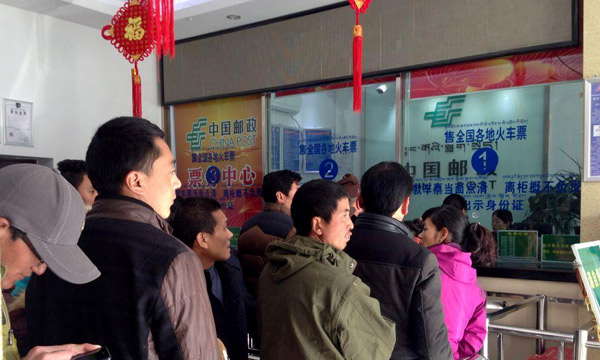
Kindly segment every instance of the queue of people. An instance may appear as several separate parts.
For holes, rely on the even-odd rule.
[[[473,264],[489,265],[495,261],[495,243],[490,231],[477,223],[470,224],[463,211],[450,204],[427,210],[418,221],[406,223],[414,181],[403,166],[395,162],[381,162],[367,170],[361,180],[348,173],[338,183],[327,180],[312,180],[300,186],[301,176],[289,169],[266,174],[263,181],[264,211],[247,220],[238,239],[239,261],[237,251],[230,247],[231,232],[219,203],[210,198],[186,198],[175,202],[175,190],[181,186],[175,172],[173,156],[160,129],[146,120],[121,116],[99,127],[87,150],[84,174],[79,174],[71,184],[52,170],[36,165],[12,165],[0,170],[0,239],[2,247],[2,289],[9,289],[23,277],[34,274],[26,289],[27,347],[21,354],[26,359],[69,359],[73,355],[105,346],[115,359],[223,359],[218,343],[222,342],[231,360],[248,359],[248,334],[253,337],[263,359],[476,359],[485,338],[485,292],[478,283]],[[19,359],[9,315],[3,302],[3,353],[6,360]],[[86,216],[85,199],[91,205]]]

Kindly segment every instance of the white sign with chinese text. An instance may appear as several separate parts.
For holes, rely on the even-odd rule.
[[[551,193],[562,194],[576,194],[580,192],[580,181],[567,181],[559,175],[572,171],[577,172],[575,162],[569,159],[579,159],[581,143],[577,141],[581,136],[576,122],[569,117],[583,103],[578,95],[581,83],[570,83],[503,89],[410,100],[406,106],[403,155],[403,164],[414,177],[415,182],[408,219],[418,218],[428,208],[441,205],[444,198],[453,193],[461,195],[467,200],[470,221],[477,221],[490,228],[492,212],[499,209],[512,211],[514,222],[521,222],[530,214],[529,199]]]
[[[26,146],[33,147],[33,133],[32,112],[33,104],[34,103],[8,99],[3,99],[4,119],[4,136],[6,145]]]

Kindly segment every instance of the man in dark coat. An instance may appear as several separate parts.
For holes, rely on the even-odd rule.
[[[371,296],[380,301],[383,315],[394,321],[396,325],[396,342],[391,359],[452,359],[441,301],[441,283],[437,259],[430,251],[413,241],[410,231],[402,222],[403,218],[407,214],[413,182],[409,174],[400,164],[393,162],[382,162],[367,170],[361,180],[361,190],[358,201],[365,211],[358,216],[353,233],[345,251],[358,262],[355,274],[371,288]]]
[[[203,264],[204,272],[218,337],[224,344],[231,360],[248,360],[246,312],[245,305],[245,293],[239,268],[227,262],[231,256],[230,240],[233,235],[227,227],[227,219],[218,202],[211,198],[188,198],[183,201],[172,222],[174,230],[174,235],[184,242],[199,258]]]
[[[99,195],[88,215],[78,244],[103,275],[88,284],[74,286],[49,273],[32,278],[27,291],[26,308],[30,341],[34,344],[49,345],[68,342],[91,342],[108,346],[114,359],[217,359],[218,351],[215,327],[200,260],[191,250],[170,234],[171,228],[165,220],[175,197],[175,191],[181,184],[176,175],[174,158],[160,128],[145,119],[122,117],[111,120],[99,127],[88,148],[86,158],[88,174]]]

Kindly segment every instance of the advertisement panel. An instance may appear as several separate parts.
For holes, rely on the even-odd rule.
[[[223,210],[227,216],[229,227],[239,227],[249,218],[262,210],[262,136],[261,131],[262,117],[261,98],[259,94],[250,96],[212,100],[198,103],[178,105],[174,106],[174,127],[177,163],[177,174],[183,186],[177,191],[178,195],[185,197],[196,196],[211,197],[220,202]]]
[[[582,79],[583,65],[583,56],[581,46],[572,48],[556,49],[531,53],[513,55],[497,58],[467,62],[417,70],[411,72],[410,87],[410,95],[411,99],[491,90],[523,86],[544,84],[576,80]]]

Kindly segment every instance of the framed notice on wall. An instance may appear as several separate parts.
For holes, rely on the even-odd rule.
[[[33,103],[16,100],[7,99],[3,99],[4,138],[5,144],[10,145],[33,147],[33,141],[32,134],[33,130],[32,117],[32,113]]]
[[[584,146],[585,150],[584,159],[584,181],[600,181],[600,78],[585,79],[585,131]]]

